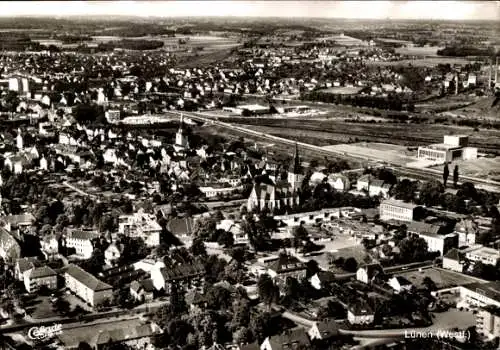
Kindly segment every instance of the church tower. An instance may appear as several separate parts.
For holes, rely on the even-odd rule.
[[[298,152],[298,147],[296,143],[295,147],[295,151],[294,160],[288,172],[288,182],[291,186],[293,191],[297,191],[299,189],[304,178],[304,175],[303,175]]]
[[[176,136],[175,145],[180,147],[187,148],[188,146],[188,140],[186,135],[184,135],[184,131],[183,129],[184,125],[183,120],[183,116],[181,113],[180,122],[180,126],[176,134]]]

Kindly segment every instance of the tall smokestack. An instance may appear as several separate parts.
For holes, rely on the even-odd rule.
[[[455,95],[458,95],[458,89],[459,79],[458,75],[455,75]]]

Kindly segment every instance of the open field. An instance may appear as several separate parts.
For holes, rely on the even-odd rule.
[[[418,272],[418,270],[400,273],[397,275],[407,278],[411,283],[417,287],[423,286],[423,279],[428,276],[433,281],[434,281],[438,289],[448,288],[456,286],[464,285],[472,283],[479,282],[479,280],[469,276],[451,271],[446,270],[438,268],[428,268]]]
[[[455,165],[459,165],[459,173],[462,175],[493,180],[494,181],[500,181],[500,158],[496,157],[497,158],[480,158],[473,160],[464,161],[460,160],[458,161],[454,161],[451,165],[452,169]],[[435,169],[440,169],[443,167],[435,167]]]
[[[414,56],[437,57],[437,50],[442,49],[442,47],[430,46],[426,47],[406,47],[396,48],[394,52],[404,55]]]
[[[402,146],[378,143],[369,143],[361,142],[363,143],[349,144],[341,144],[323,147],[326,149],[338,151],[356,155],[362,157],[367,156],[374,159],[404,166],[408,163],[415,160],[415,152],[410,152],[406,147]]]
[[[390,123],[352,123],[333,119],[329,120],[300,119],[264,119],[254,120],[249,118],[244,121],[245,127],[259,131],[290,138],[298,138],[302,141],[320,146],[326,146],[338,143],[359,142],[376,142],[385,143],[389,141],[394,144],[406,146],[416,146],[442,142],[444,135],[459,134],[469,135],[471,147],[478,147],[480,151],[485,152],[496,153],[500,151],[500,130],[488,129],[482,129],[477,132],[473,128],[450,125],[420,124]]]
[[[366,65],[379,66],[396,66],[400,65],[402,66],[406,66],[410,65],[418,67],[433,67],[439,64],[446,64],[455,65],[453,64],[461,65],[465,65],[469,63],[473,63],[475,61],[470,61],[464,58],[450,57],[427,57],[422,59],[409,59],[397,61],[365,61]]]

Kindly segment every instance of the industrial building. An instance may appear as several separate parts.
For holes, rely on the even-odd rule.
[[[426,146],[420,146],[418,149],[418,158],[435,161],[440,163],[451,162],[454,160],[469,160],[477,158],[477,148],[468,147],[469,137],[465,135],[445,135],[444,138],[443,143],[437,144],[433,144]]]
[[[266,114],[270,113],[270,109],[269,107],[256,104],[251,104],[253,105],[240,105],[236,107],[223,107],[223,111],[234,113],[239,115],[243,115],[245,110],[249,112],[252,115],[259,115]]]

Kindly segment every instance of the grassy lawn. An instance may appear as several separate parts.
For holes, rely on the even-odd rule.
[[[59,316],[53,309],[52,305],[50,302],[50,297],[46,296],[37,296],[37,297],[27,302],[26,303],[26,311],[32,318],[36,319],[40,319],[54,317]]]
[[[397,274],[406,278],[414,285],[418,288],[423,286],[423,280],[425,277],[429,277],[435,282],[438,289],[446,288],[455,286],[464,285],[476,282],[478,281],[463,274],[456,273],[433,268],[429,268],[421,271],[413,271],[405,272]]]

